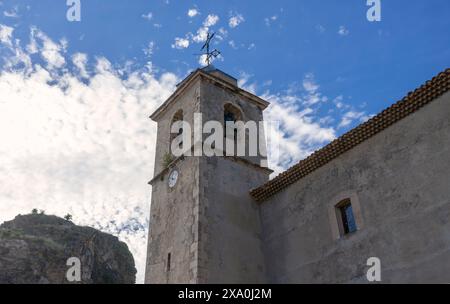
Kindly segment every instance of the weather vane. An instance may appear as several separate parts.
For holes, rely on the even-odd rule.
[[[205,43],[201,49],[201,51],[205,50],[207,52],[200,55],[206,55],[206,61],[208,67],[211,63],[213,57],[214,58],[218,57],[221,53],[216,49],[210,51],[210,44],[212,39],[215,35],[215,33],[212,33],[212,34],[208,32],[207,34],[207,38]]]

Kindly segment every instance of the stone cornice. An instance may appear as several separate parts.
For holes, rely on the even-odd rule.
[[[223,88],[241,96],[247,99],[251,102],[255,104],[263,110],[270,104],[268,102],[257,96],[238,87],[226,82],[215,76],[209,74],[205,72],[198,68],[179,84],[179,86],[171,96],[159,107],[149,117],[156,122],[161,115],[165,110],[197,80],[200,79],[205,79]]]

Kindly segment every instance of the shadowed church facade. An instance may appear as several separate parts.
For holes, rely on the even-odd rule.
[[[175,158],[168,157],[173,136],[170,131],[172,124],[180,119],[194,125],[194,113],[202,113],[203,121],[213,120],[222,121],[229,115],[240,121],[261,121],[268,102],[238,87],[236,79],[211,66],[194,72],[179,84],[175,92],[150,117],[158,123],[154,178],[149,182],[152,186],[152,197],[145,283],[366,283],[367,259],[375,256],[381,263],[381,280],[385,283],[450,283],[450,69],[446,70],[376,116],[340,137],[273,179],[268,179],[272,171],[265,167],[265,160],[262,156],[253,157],[187,156]],[[204,137],[192,141],[193,145],[202,145]]]

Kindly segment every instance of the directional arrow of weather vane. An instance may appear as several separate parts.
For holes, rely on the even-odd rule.
[[[205,51],[205,53],[197,54],[195,55],[200,56],[206,55],[206,61],[208,67],[211,64],[212,58],[216,58],[217,57],[222,53],[216,49],[210,51],[210,47],[211,41],[215,35],[215,33],[208,33],[207,36],[207,38],[204,44],[201,49],[201,51]]]

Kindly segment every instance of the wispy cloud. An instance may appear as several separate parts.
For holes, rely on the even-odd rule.
[[[153,19],[153,14],[154,13],[150,12],[146,14],[143,14],[141,17],[149,21]]]
[[[18,18],[19,16],[18,11],[18,7],[16,6],[14,7],[10,10],[5,10],[3,13],[4,16],[10,18]]]
[[[219,16],[218,16],[214,14],[211,14],[207,16],[203,24],[205,28],[206,27],[210,27],[215,25],[219,20],[220,19]]]
[[[349,111],[345,113],[340,122],[338,126],[338,128],[342,128],[347,127],[352,123],[355,121],[357,121],[360,123],[367,121],[369,118],[370,120],[371,115],[367,115],[366,112]]]
[[[278,15],[274,15],[270,17],[267,17],[264,19],[266,26],[270,27],[274,21],[275,22],[277,19],[278,21]]]
[[[60,68],[64,66],[66,62],[63,53],[65,52],[66,46],[64,42],[59,43],[55,42],[51,39],[43,32],[36,28],[31,28],[31,39],[32,43],[36,43],[38,40],[40,43],[39,49],[41,57],[45,60],[49,69]]]
[[[170,47],[177,49],[183,49],[188,47],[192,43],[200,43],[206,41],[208,33],[210,30],[210,28],[218,24],[220,17],[215,14],[208,14],[204,20],[202,24],[195,33],[187,32],[184,36],[184,38],[176,37],[174,42]],[[222,26],[216,34],[216,42],[223,41],[227,37],[228,33]],[[199,62],[204,62],[201,57]],[[194,15],[194,11],[192,11],[190,15]],[[219,60],[223,60],[222,56]],[[189,17],[189,10],[188,15]]]
[[[298,102],[302,97],[288,91],[277,94],[266,93],[261,96],[265,99],[272,103],[264,114],[264,120],[278,123],[279,128],[271,131],[271,141],[279,144],[275,145],[268,145],[269,167],[273,169],[276,174],[280,173],[309,155],[317,149],[334,139],[336,135],[334,128],[325,125],[326,121],[321,121],[321,117],[316,114],[312,108],[302,106]],[[278,148],[278,154],[272,149]]]
[[[221,27],[222,28],[219,28],[218,33],[217,31],[215,36],[216,38],[217,39],[221,41],[227,38],[228,36],[228,32],[225,28]]]
[[[134,256],[138,271],[138,282],[142,282],[146,252],[146,241],[151,190],[146,183],[152,176],[156,126],[146,117],[173,92],[179,79],[173,74],[165,73],[157,77],[145,68],[132,70],[122,65],[112,65],[104,56],[91,60],[85,53],[66,54],[67,42],[55,41],[37,28],[31,29],[28,47],[14,43],[14,31],[1,24],[0,29],[2,53],[0,73],[0,137],[3,143],[0,148],[0,222],[11,219],[17,214],[30,212],[32,208],[44,209],[47,213],[62,216],[68,213],[72,214],[77,224],[91,226],[116,235],[128,244]],[[36,55],[43,59],[38,61]]]
[[[323,25],[319,24],[317,26],[316,24],[316,29],[319,33],[323,33],[327,30],[326,29]]]
[[[192,39],[193,41],[197,43],[203,42],[206,41],[207,37],[207,36],[209,29],[208,27],[202,27],[198,29],[196,35],[192,35],[191,33]]]
[[[302,102],[304,105],[309,106],[316,104],[320,102],[324,102],[327,101],[327,97],[323,96],[322,95],[319,91],[320,86],[317,84],[312,73],[308,73],[310,74],[306,74],[302,82],[302,85],[306,93],[306,94],[303,95]]]
[[[253,75],[251,75],[245,72],[241,72],[238,81],[238,86],[243,89],[252,93],[255,94],[257,93],[257,86],[256,82],[251,82]]]
[[[342,26],[339,27],[338,34],[342,36],[346,36],[349,35],[350,32],[349,31],[346,27],[342,25]]]
[[[316,103],[311,101],[318,96],[319,101],[328,99],[319,91],[320,87],[315,81],[313,74],[309,74],[305,75],[300,88],[294,83],[290,89],[277,93],[273,93],[267,88],[273,82],[269,81],[260,86],[254,81],[252,81],[253,75],[243,72],[241,72],[238,82],[239,87],[258,95],[271,103],[264,113],[264,120],[271,123],[266,126],[269,128],[266,133],[270,138],[268,147],[269,167],[275,171],[274,175],[278,174],[313,152],[336,137],[336,132],[334,128],[330,126],[331,118],[325,119],[315,111],[314,107]],[[266,90],[261,93],[261,89]]]
[[[216,25],[220,18],[217,15],[213,14],[209,14],[205,19],[203,23],[203,26],[198,29],[195,35],[194,35],[190,33],[187,35],[190,36],[194,42],[198,43],[206,41],[208,32],[209,32],[210,27]]]
[[[78,70],[78,75],[82,78],[89,78],[89,73],[88,75],[87,68],[88,58],[87,54],[81,53],[75,53],[72,57],[72,62],[74,65]]]
[[[240,24],[245,21],[244,17],[240,14],[231,13],[232,16],[229,18],[229,22],[228,23],[230,28],[236,28]]]
[[[5,46],[11,47],[12,45],[12,39],[11,41],[13,30],[14,32],[14,28],[4,25],[0,24],[0,41],[1,43],[7,45]]]
[[[237,49],[239,48],[237,47],[236,44],[234,40],[229,40],[228,43],[230,47],[236,50]]]
[[[174,44],[172,44],[171,48],[181,49],[188,48],[190,43],[188,39],[184,38],[176,37],[175,40]]]
[[[147,45],[148,46],[143,49],[144,54],[148,57],[151,57],[153,55],[155,47],[155,43],[154,41],[150,41]]]
[[[199,13],[198,9],[194,8],[190,9],[189,9],[187,13],[188,16],[192,18],[198,15]]]

